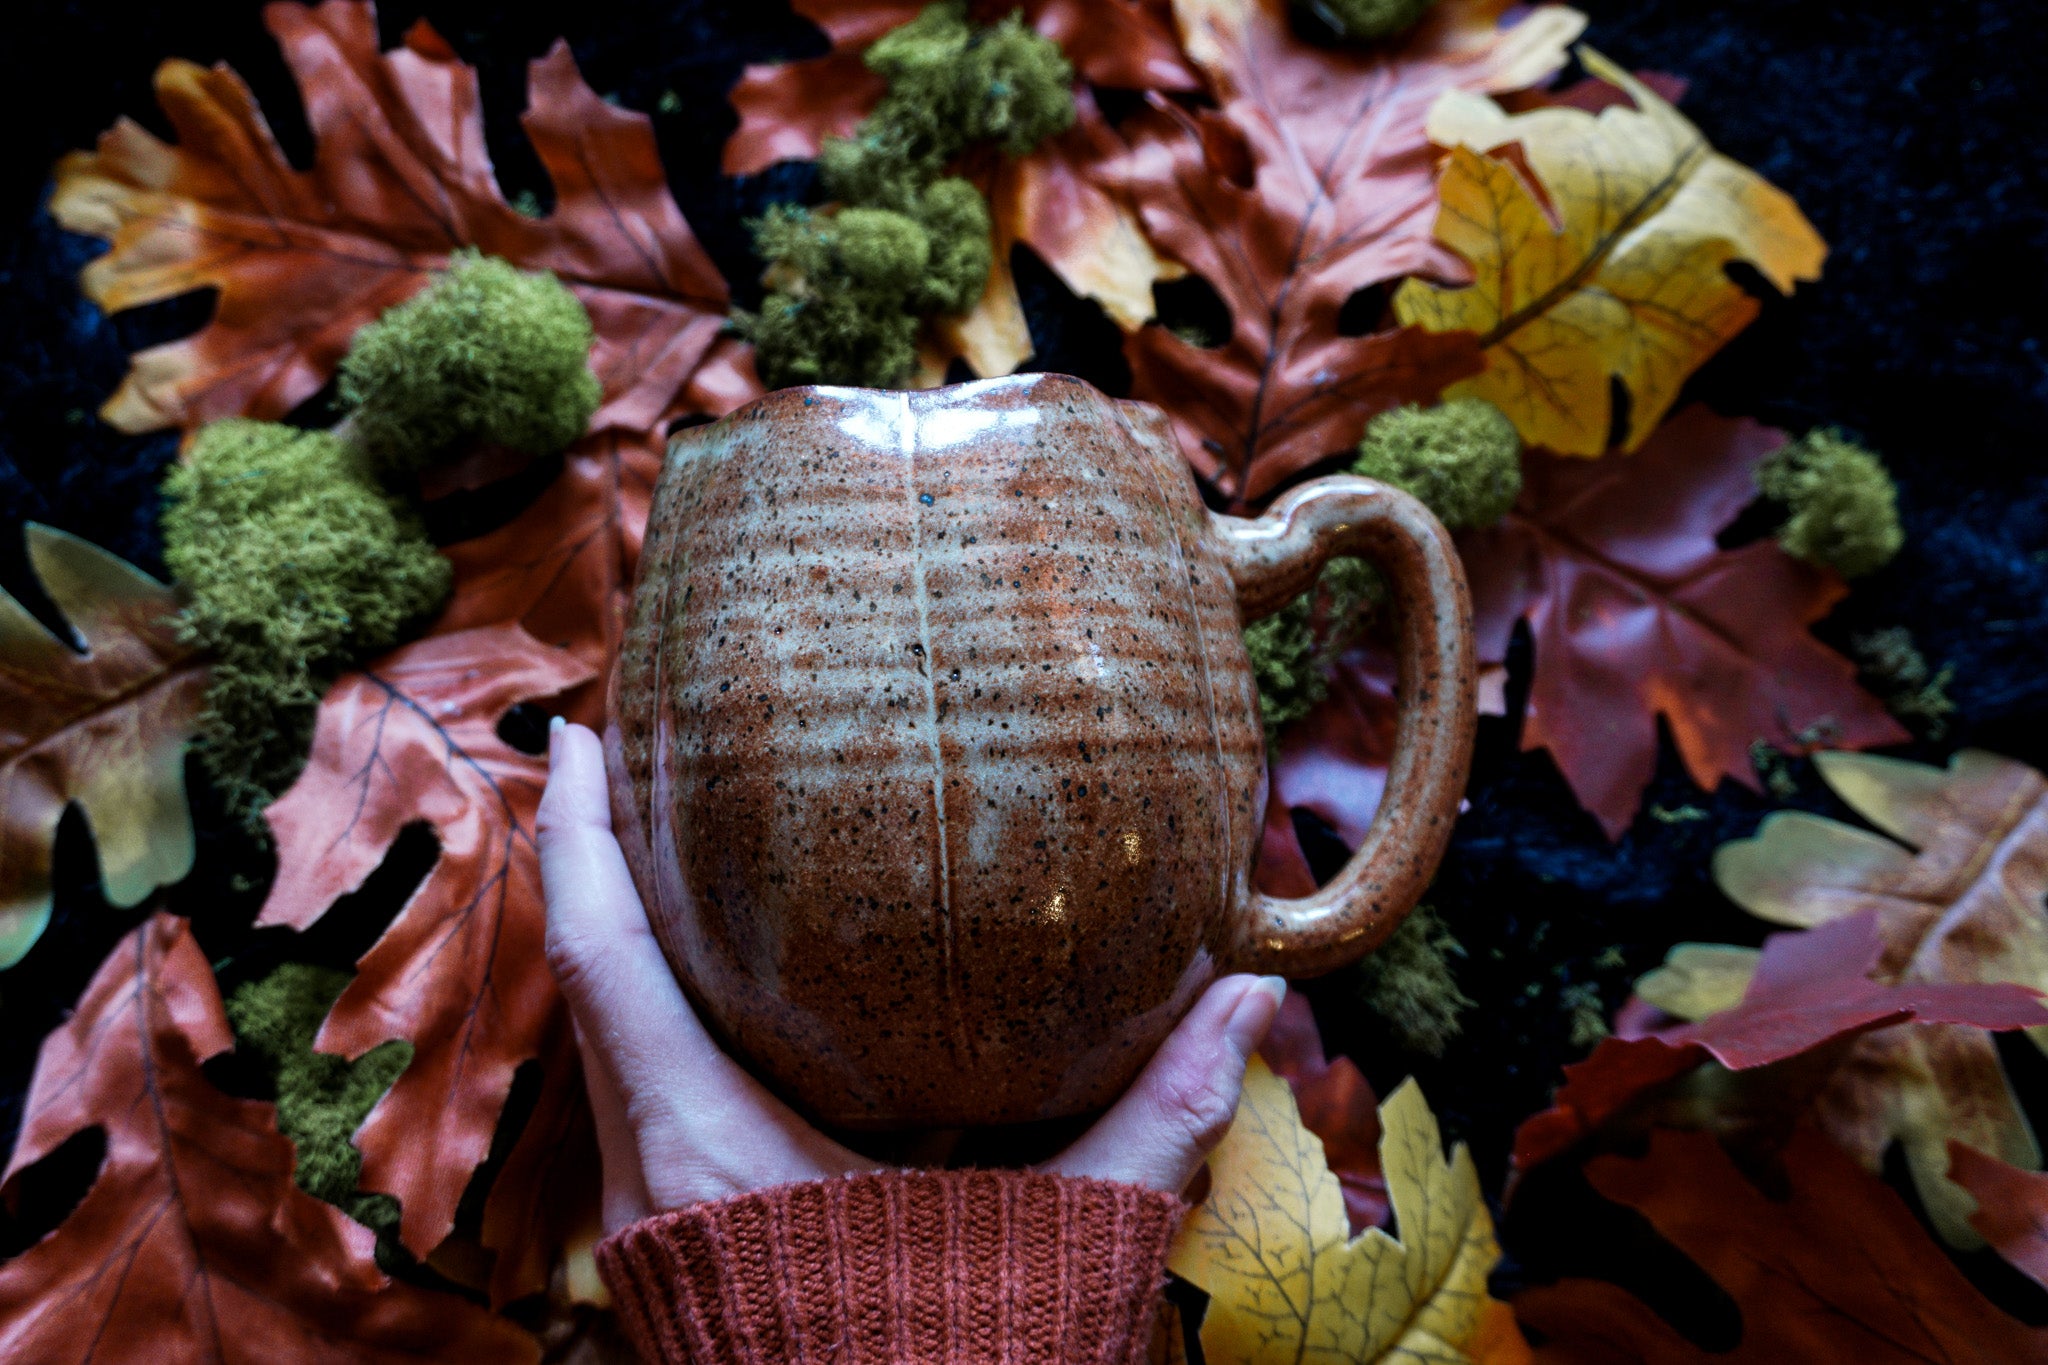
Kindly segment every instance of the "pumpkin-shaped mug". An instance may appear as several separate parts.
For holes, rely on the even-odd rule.
[[[775,392],[674,439],[656,489],[633,603],[611,689],[606,745],[615,827],[666,957],[707,1023],[767,1083],[819,1122],[853,1128],[970,1126],[1074,1115],[1115,1099],[1204,987],[1224,971],[1314,975],[1354,961],[1386,937],[1421,894],[1444,849],[1467,772],[1474,721],[1470,603],[1457,557],[1440,524],[1412,497],[1361,477],[1310,480],[1249,521],[1206,511],[1163,413],[1064,376],[1034,374],[913,393],[806,387]],[[1401,709],[1384,799],[1361,845],[1338,876],[1314,895],[1282,900],[1251,889],[1266,800],[1259,706],[1240,629],[1308,587],[1327,558],[1350,553],[1375,562],[1390,586],[1398,620]]]

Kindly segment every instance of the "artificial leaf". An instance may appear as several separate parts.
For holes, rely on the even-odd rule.
[[[544,922],[533,823],[545,776],[543,762],[507,746],[494,727],[512,705],[561,693],[589,679],[593,670],[571,653],[541,644],[516,625],[500,624],[429,636],[340,679],[320,707],[309,765],[291,789],[265,812],[278,848],[278,873],[258,923],[304,929],[375,870],[405,825],[424,820],[440,840],[439,858],[381,939],[366,954],[316,1040],[318,1049],[354,1058],[393,1037],[412,1041],[414,1058],[356,1136],[364,1157],[360,1188],[394,1194],[402,1204],[401,1240],[422,1259],[449,1233],[463,1188],[488,1149],[515,1068],[558,1035],[562,1005],[543,957]]]
[[[1769,816],[1755,837],[1724,845],[1714,856],[1715,879],[1735,903],[1773,923],[1825,929],[1847,917],[1874,914],[1883,934],[1879,976],[1901,984],[2010,982],[2048,991],[2048,781],[2025,764],[1980,751],[1963,751],[1945,768],[1872,756],[1823,753],[1815,761],[1824,779],[1848,805],[1893,838],[1802,812]],[[1821,1117],[1832,1136],[1875,1170],[1889,1141],[1901,1139],[1923,1203],[1943,1237],[1959,1247],[1978,1244],[1969,1222],[1974,1201],[1947,1176],[1949,1139],[1958,1139],[2017,1167],[2039,1168],[2042,1153],[2014,1098],[1991,1038],[1975,1028],[1915,1030],[1904,1037],[1866,1040],[1825,1097]],[[2037,1046],[2048,1040],[2048,1029],[2029,1031]]]
[[[554,212],[533,218],[510,206],[497,189],[485,144],[476,74],[422,21],[393,53],[380,53],[373,6],[353,0],[330,0],[316,8],[272,3],[264,14],[300,87],[316,148],[311,170],[294,170],[276,144],[248,88],[231,70],[169,60],[156,73],[157,96],[179,139],[170,145],[124,119],[93,150],[60,161],[51,210],[66,227],[109,240],[112,248],[84,270],[85,291],[110,313],[208,287],[220,291],[214,320],[193,336],[140,353],[103,415],[123,431],[194,425],[225,416],[280,417],[316,391],[332,373],[358,328],[424,285],[458,247],[473,246],[526,269],[551,269],[589,309],[597,340],[591,361],[605,389],[592,429],[650,430],[675,409],[676,398],[724,324],[728,291],[669,195],[648,119],[606,103],[584,84],[564,42],[532,65],[524,128],[555,189]]]
[[[1381,1134],[1377,1099],[1369,1082],[1348,1056],[1328,1060],[1307,996],[1294,991],[1287,996],[1261,1048],[1260,1057],[1292,1090],[1303,1127],[1321,1141],[1326,1164],[1341,1186],[1351,1236],[1373,1226],[1385,1226],[1391,1214],[1387,1184],[1379,1162]]]
[[[184,786],[183,757],[205,688],[206,670],[194,647],[179,640],[173,620],[179,607],[170,589],[113,555],[62,531],[32,523],[26,528],[28,560],[37,578],[82,645],[82,651],[52,634],[14,598],[0,590],[0,969],[14,965],[40,937],[51,913],[51,850],[65,805],[77,801],[94,836],[106,899],[120,908],[138,905],[155,887],[183,878],[193,863],[194,839]]]
[[[276,1130],[273,1105],[223,1095],[201,1073],[201,1063],[233,1047],[233,1040],[209,964],[184,921],[160,912],[133,931],[110,953],[73,1013],[43,1044],[7,1179],[10,1184],[73,1135],[96,1126],[105,1132],[105,1158],[82,1202],[56,1230],[0,1269],[0,1357],[46,1365],[68,1362],[344,1362],[434,1359],[536,1360],[537,1346],[524,1331],[458,1298],[390,1281],[374,1265],[371,1232],[294,1186],[292,1143]]]
[[[1282,735],[1278,753],[1272,756],[1272,788],[1286,807],[1308,809],[1325,821],[1350,848],[1360,845],[1383,796],[1398,715],[1398,664],[1390,653],[1374,644],[1348,651],[1332,670],[1329,695],[1314,710]]]
[[[1555,1094],[1552,1108],[1525,1121],[1516,1134],[1515,1166],[1522,1171],[1549,1159],[1643,1102],[1662,1083],[1692,1071],[1710,1058],[1732,1072],[1750,1070],[1807,1054],[1839,1040],[1915,1020],[1914,1032],[1925,1034],[1940,1025],[1967,1025],[1977,1029],[2035,1028],[2048,1020],[2048,1010],[2030,989],[2010,984],[1950,983],[1872,979],[1881,970],[1885,948],[1877,915],[1867,913],[1834,920],[1809,932],[1774,934],[1767,942],[1739,1004],[1699,1021],[1637,1038],[1606,1038],[1586,1061],[1565,1068],[1566,1082]]]
[[[1658,716],[1663,716],[1692,780],[1710,790],[1726,777],[1757,788],[1750,751],[1757,741],[1800,754],[1820,745],[1862,747],[1906,741],[1907,732],[1855,681],[1855,665],[1822,645],[1807,631],[1847,590],[1835,574],[1790,557],[1769,537],[1724,552],[1714,538],[1754,497],[1753,470],[1784,441],[1782,433],[1693,406],[1676,415],[1632,458],[1592,463],[1528,453],[1522,496],[1501,524],[1459,538],[1473,594],[1478,651],[1484,663],[1504,663],[1516,621],[1526,619],[1533,635],[1534,666],[1523,729],[1523,748],[1548,748],[1577,799],[1614,839],[1627,829],[1655,768]]]
[[[1098,183],[1134,205],[1155,250],[1206,279],[1231,313],[1228,336],[1187,338],[1153,324],[1127,340],[1135,393],[1167,409],[1195,468],[1239,506],[1260,500],[1297,472],[1356,443],[1369,417],[1402,401],[1425,401],[1481,364],[1473,338],[1402,327],[1351,335],[1339,318],[1351,296],[1421,270],[1454,274],[1461,268],[1428,231],[1435,200],[1433,155],[1424,127],[1428,109],[1445,90],[1508,91],[1536,84],[1559,66],[1584,17],[1558,5],[1509,12],[1505,0],[1443,0],[1399,43],[1363,48],[1316,48],[1293,35],[1286,0],[1183,0],[1175,6],[1187,52],[1206,77],[1220,107],[1192,114],[1158,99],[1123,123],[1129,151],[1095,171]]]
[[[729,175],[752,174],[778,161],[816,158],[826,136],[847,136],[882,96],[886,84],[862,63],[866,49],[890,31],[915,18],[930,0],[792,0],[791,8],[823,29],[832,49],[825,56],[805,61],[748,65],[729,96],[741,122],[724,147],[722,169]],[[1019,9],[1035,31],[1057,43],[1086,84],[1140,90],[1186,91],[1200,88],[1200,80],[1182,58],[1173,30],[1169,0],[1025,0],[1022,4],[986,0],[973,6],[973,18],[988,23]]]
[[[2043,1286],[2048,1288],[2048,1174],[2018,1169],[1961,1142],[1951,1141],[1948,1178],[1971,1195],[1977,1207],[1970,1217],[1971,1226],[1999,1255]]]
[[[1689,1343],[1647,1307],[1614,1284],[1572,1279],[1516,1295],[1515,1315],[1545,1339],[1536,1359],[1566,1365],[1778,1365],[1782,1362],[1856,1361],[1861,1365],[1903,1365],[1907,1362],[2007,1362],[2048,1358],[2048,1332],[2024,1326],[1995,1309],[1935,1246],[1898,1196],[1811,1130],[1797,1133],[1783,1154],[1789,1198],[1773,1201],[1747,1181],[1717,1144],[1706,1135],[1657,1130],[1642,1161],[1608,1156],[1590,1162],[1585,1171],[1596,1191],[1639,1212],[1727,1291],[1740,1311],[1743,1335],[1733,1350],[1709,1352]]]
[[[1254,1057],[1231,1130],[1210,1157],[1211,1193],[1186,1221],[1169,1257],[1169,1268],[1210,1295],[1200,1334],[1205,1358],[1214,1365],[1253,1365],[1321,1357],[1357,1362],[1511,1360],[1519,1339],[1501,1331],[1499,1307],[1485,1297],[1486,1278],[1500,1254],[1471,1159],[1461,1144],[1446,1161],[1436,1121],[1411,1078],[1380,1107],[1380,1160],[1402,1239],[1374,1227],[1352,1238],[1338,1180],[1325,1167],[1322,1143],[1304,1128],[1287,1085]]]
[[[577,690],[562,712],[584,724],[601,725],[604,703],[602,681],[621,637],[664,441],[660,433],[609,431],[586,436],[566,453],[563,472],[531,506],[500,529],[447,548],[455,573],[455,591],[433,632],[443,634],[515,621],[540,642],[571,652],[591,670],[592,681]]]
[[[1437,236],[1472,267],[1472,283],[1449,287],[1412,279],[1395,294],[1396,314],[1405,323],[1478,335],[1486,368],[1449,391],[1492,401],[1513,419],[1527,442],[1559,454],[1598,457],[1610,445],[1611,385],[1618,380],[1630,396],[1621,449],[1634,451],[1655,431],[1687,376],[1754,318],[1759,306],[1726,272],[1732,262],[1747,262],[1782,293],[1818,277],[1826,246],[1787,195],[1710,147],[1697,129],[1649,87],[1584,47],[1579,54],[1588,71],[1626,93],[1635,106],[1610,105],[1596,114],[1558,105],[1510,115],[1494,103],[1462,91],[1448,92],[1429,115],[1429,135],[1451,151],[1441,179]]]

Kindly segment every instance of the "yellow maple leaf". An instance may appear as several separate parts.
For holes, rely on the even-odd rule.
[[[1446,92],[1430,112],[1429,137],[1451,151],[1441,179],[1437,237],[1474,267],[1473,284],[1451,288],[1412,278],[1395,295],[1398,319],[1436,331],[1468,331],[1480,334],[1487,368],[1445,395],[1483,397],[1505,410],[1529,443],[1566,455],[1598,457],[1609,447],[1613,380],[1630,395],[1622,450],[1634,450],[1654,430],[1689,375],[1754,317],[1759,305],[1725,273],[1730,262],[1748,261],[1781,293],[1818,277],[1827,247],[1790,198],[1747,168],[1714,151],[1695,126],[1641,83],[1591,49],[1578,50],[1587,71],[1629,94],[1636,107],[1613,106],[1595,115],[1563,106],[1510,115],[1488,99],[1462,91]],[[1514,143],[1539,184],[1530,185],[1503,152]]]
[[[1472,1161],[1462,1144],[1446,1159],[1436,1121],[1412,1078],[1380,1105],[1381,1163],[1400,1232],[1399,1240],[1375,1227],[1351,1239],[1340,1184],[1326,1166],[1322,1142],[1303,1127],[1290,1089],[1255,1056],[1231,1130],[1209,1160],[1211,1193],[1185,1222],[1168,1261],[1171,1270],[1211,1295],[1200,1333],[1204,1356],[1214,1365],[1273,1365],[1311,1360],[1430,1362],[1434,1365],[1508,1365],[1531,1358],[1505,1306],[1486,1297],[1486,1278],[1500,1255]]]

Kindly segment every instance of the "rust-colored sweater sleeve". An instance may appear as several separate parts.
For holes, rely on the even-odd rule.
[[[778,1365],[830,1361],[842,1365],[1123,1362],[1142,1361],[1159,1297],[1168,1248],[1184,1209],[1177,1198],[1132,1185],[1024,1172],[887,1172],[783,1186],[667,1212],[628,1226],[598,1246],[598,1262],[627,1332],[646,1361],[700,1365]]]

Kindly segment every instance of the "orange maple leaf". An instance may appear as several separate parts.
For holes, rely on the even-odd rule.
[[[1293,36],[1285,0],[1180,0],[1176,7],[1186,49],[1211,86],[1220,108],[1190,114],[1160,99],[1125,123],[1130,150],[1094,173],[1108,191],[1131,200],[1155,248],[1208,281],[1231,311],[1230,335],[1209,346],[1154,325],[1137,330],[1127,343],[1136,394],[1168,409],[1191,462],[1238,506],[1260,500],[1292,475],[1354,444],[1371,415],[1405,401],[1425,401],[1482,363],[1471,337],[1395,328],[1345,336],[1339,314],[1354,294],[1420,271],[1457,275],[1461,265],[1430,236],[1436,201],[1435,158],[1425,126],[1429,109],[1445,91],[1505,92],[1533,85],[1557,69],[1585,19],[1571,9],[1543,5],[1508,22],[1504,0],[1443,0],[1416,31],[1396,45],[1361,50],[1316,48]]]
[[[422,1259],[449,1234],[464,1186],[487,1153],[515,1068],[559,1041],[563,1006],[543,957],[544,922],[533,823],[545,776],[542,761],[512,749],[495,731],[504,713],[518,702],[555,696],[590,679],[593,670],[573,654],[543,645],[516,625],[499,624],[441,634],[410,644],[338,681],[321,705],[309,765],[291,789],[265,812],[278,847],[278,873],[258,923],[304,929],[376,869],[405,825],[425,820],[440,840],[440,857],[383,936],[369,951],[324,1024],[315,1046],[353,1058],[394,1037],[412,1041],[414,1058],[356,1135],[364,1157],[361,1188],[394,1194],[402,1203],[401,1240]]]
[[[397,51],[379,52],[374,7],[365,0],[329,0],[315,9],[283,2],[264,13],[300,86],[316,145],[312,169],[294,170],[273,138],[247,86],[229,69],[168,60],[155,75],[158,97],[179,138],[168,145],[127,119],[59,164],[52,211],[67,228],[107,239],[113,248],[84,270],[85,292],[110,313],[212,286],[220,291],[214,319],[195,335],[141,352],[102,414],[123,431],[194,425],[225,416],[281,417],[327,382],[358,328],[423,286],[456,248],[472,246],[528,269],[551,269],[588,308],[597,338],[592,360],[605,392],[592,428],[653,429],[671,410],[724,323],[728,291],[669,195],[647,117],[607,105],[582,80],[563,42],[532,66],[525,129],[556,190],[553,213],[531,218],[508,205],[496,185],[484,139],[477,76],[424,21],[414,25]]]
[[[233,1040],[209,963],[184,920],[159,912],[129,934],[103,963],[72,1016],[43,1043],[6,1184],[75,1135],[96,1126],[106,1133],[105,1159],[82,1202],[54,1232],[0,1269],[0,1357],[49,1365],[73,1362],[221,1363],[411,1361],[422,1359],[537,1360],[537,1343],[518,1327],[456,1297],[390,1281],[373,1263],[371,1232],[293,1184],[294,1149],[275,1126],[273,1105],[223,1095],[203,1075],[200,1064],[232,1048]]]

